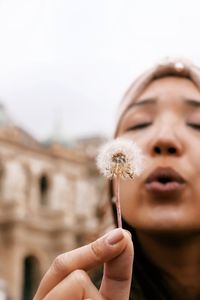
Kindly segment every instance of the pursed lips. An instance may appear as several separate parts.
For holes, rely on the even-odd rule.
[[[176,192],[182,190],[186,183],[185,179],[176,171],[173,168],[169,167],[158,167],[148,176],[145,182],[145,187],[146,185],[147,190],[156,193],[167,193]]]

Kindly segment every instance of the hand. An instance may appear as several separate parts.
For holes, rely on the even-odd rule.
[[[104,236],[98,239],[90,244],[66,253],[59,255],[54,261],[42,280],[35,296],[33,300],[115,300],[128,300],[129,296],[132,272],[133,252],[133,247],[131,239],[127,231],[118,228],[113,230]],[[86,271],[104,263],[104,273],[100,289],[99,291],[92,282],[86,272]]]

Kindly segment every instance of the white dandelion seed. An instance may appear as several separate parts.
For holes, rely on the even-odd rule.
[[[112,179],[118,176],[123,179],[133,178],[141,174],[143,167],[142,168],[144,158],[141,150],[138,145],[131,140],[123,138],[117,138],[105,144],[100,148],[99,153],[97,157],[97,165],[101,173],[108,178]]]
[[[112,179],[116,178],[115,190],[115,194],[117,215],[118,227],[122,227],[121,213],[120,202],[120,193],[119,189],[120,183],[120,178],[125,179],[129,179],[127,178],[133,179],[137,176],[141,174],[143,167],[143,163],[144,157],[141,150],[136,143],[131,140],[123,138],[117,138],[105,144],[100,148],[99,153],[97,157],[97,165],[101,173],[108,178]]]

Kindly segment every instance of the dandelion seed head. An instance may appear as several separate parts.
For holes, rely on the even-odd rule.
[[[118,176],[124,179],[133,178],[141,174],[143,167],[143,161],[144,157],[141,150],[136,143],[131,140],[123,138],[117,138],[105,144],[100,148],[99,153],[97,157],[97,165],[101,173],[108,178],[112,179]]]

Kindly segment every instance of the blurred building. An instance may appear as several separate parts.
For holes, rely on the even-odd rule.
[[[45,145],[41,144],[25,131],[14,125],[12,121],[7,115],[3,106],[0,106],[0,284],[0,299],[6,299],[5,292],[9,300],[27,300],[32,299],[41,277],[49,267],[54,258],[59,254],[88,243],[112,226],[111,212],[108,204],[106,182],[97,172],[94,159],[95,149],[98,143],[95,138],[95,148],[92,144],[93,139],[85,141],[79,141],[78,147],[67,147],[61,143],[48,141]]]

